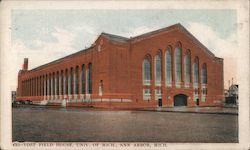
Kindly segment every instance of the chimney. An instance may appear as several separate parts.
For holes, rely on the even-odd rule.
[[[230,80],[228,80],[228,86],[229,84],[228,90],[230,87]]]
[[[232,86],[233,84],[233,77],[232,79]]]
[[[24,59],[23,69],[21,70],[27,71],[28,69],[28,58],[24,58]]]

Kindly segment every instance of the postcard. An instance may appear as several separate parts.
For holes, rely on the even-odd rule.
[[[139,1],[54,1],[2,1],[1,6],[1,130],[1,149],[246,149],[250,149],[249,128],[249,1]]]

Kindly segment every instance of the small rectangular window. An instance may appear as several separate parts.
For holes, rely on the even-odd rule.
[[[151,98],[151,90],[148,88],[144,88],[143,91],[143,99],[146,100],[150,100]]]

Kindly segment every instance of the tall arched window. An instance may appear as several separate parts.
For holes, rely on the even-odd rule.
[[[56,94],[59,95],[60,95],[59,92],[59,71],[57,71],[56,84],[57,89],[56,87],[57,91]]]
[[[54,96],[55,94],[55,72],[53,72],[51,78],[51,95]]]
[[[92,84],[91,86],[92,82],[92,75],[91,77],[92,73],[92,65],[90,62],[88,65],[88,69],[86,71],[86,80],[87,78],[86,85],[86,89],[88,94],[91,94],[92,92]]]
[[[158,53],[155,57],[155,83],[156,85],[160,85],[161,83],[161,55],[159,54]]]
[[[64,91],[64,83],[65,85],[64,80],[64,73],[62,69],[61,71],[61,76],[60,74],[61,78],[60,77],[61,81],[61,88],[60,95],[64,95],[65,94]]]
[[[179,85],[181,81],[181,50],[179,46],[175,48],[175,79],[176,85]]]
[[[85,88],[84,84],[85,86],[85,82],[84,77],[85,79],[84,73],[85,69],[84,71],[85,66],[86,65],[82,64],[81,71],[81,93],[84,94],[85,92]]]
[[[66,69],[65,72],[65,90],[64,88],[65,92],[64,92],[67,96],[69,94],[68,91],[68,69]]]
[[[194,61],[193,68],[193,83],[198,84],[199,78],[199,66],[198,68],[199,64],[199,60],[197,56]]]
[[[51,83],[52,85],[51,81],[52,75],[50,72],[49,76],[48,81],[49,79],[48,84],[49,82],[48,87],[48,94],[50,97],[51,93]]]
[[[78,84],[79,76],[79,66],[76,66],[75,75],[75,84],[74,82],[75,88],[75,93],[73,94],[78,94],[79,92],[79,82]]]
[[[42,96],[42,88],[43,90],[42,85],[42,76],[38,77],[40,78],[39,81],[40,81],[39,86],[40,84],[39,91],[39,95]]]
[[[45,83],[44,81],[45,85],[45,96],[49,95],[48,94],[48,89],[47,91],[48,85],[48,81],[47,83],[48,77],[47,73],[45,77]]]
[[[191,51],[187,50],[184,60],[184,64],[185,76],[185,85],[189,85],[190,81],[190,52]]]
[[[205,62],[202,66],[202,83],[205,84],[207,83],[207,68]]]
[[[166,70],[165,77],[166,75],[165,79],[166,77],[166,84],[167,86],[171,86],[172,82],[172,63],[170,49],[167,49],[165,56],[165,61],[166,65],[165,63]]]
[[[151,77],[151,66],[150,61],[148,57],[146,57],[145,59],[144,57],[142,69],[143,69],[143,84],[146,85],[150,85]]]
[[[74,84],[73,81],[73,69],[71,66],[70,71],[69,80],[70,84],[69,87],[70,85],[70,90],[69,94],[72,95],[73,93],[73,87],[74,89],[73,84]]]

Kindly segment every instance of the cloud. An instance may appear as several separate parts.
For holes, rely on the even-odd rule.
[[[237,38],[237,33],[233,33],[229,36],[227,38],[223,38],[209,26],[200,23],[194,22],[189,22],[186,27],[194,36],[218,57],[220,57],[224,59],[224,76],[225,84],[233,77],[235,82],[237,82],[237,78],[236,74],[237,70],[237,51],[238,47]],[[224,86],[228,88],[228,85]]]
[[[194,36],[198,38],[198,40],[211,50],[214,53],[218,56],[221,57],[229,57],[233,56],[236,50],[237,50],[236,33],[232,33],[230,36],[225,39],[221,38],[217,32],[216,32],[210,27],[200,23],[192,22],[190,23],[188,23],[187,28]]]
[[[122,34],[125,35],[127,37],[132,37],[136,36],[149,32],[159,29],[161,27],[156,26],[152,27],[146,26],[141,26],[139,27],[128,30],[130,31],[126,34]]]
[[[96,28],[93,27],[88,25],[83,25],[73,28],[77,31],[79,31],[83,32],[84,31],[90,34],[95,35],[97,34],[97,32]]]
[[[13,65],[13,68],[11,68],[10,78],[13,79],[12,82],[13,87],[17,86],[16,85],[17,77],[18,70],[20,70],[22,66],[23,62],[23,58],[29,58],[29,69],[31,69],[47,63],[78,51],[78,50],[73,49],[73,45],[72,44],[74,40],[75,37],[76,36],[67,30],[61,28],[55,27],[55,32],[51,33],[51,37],[52,35],[56,40],[56,42],[46,42],[39,40],[34,40],[29,42],[32,43],[32,48],[26,46],[22,40],[17,40],[13,41],[13,43],[11,47],[10,55],[13,56],[10,61],[14,63],[12,64],[18,64],[17,66]]]
[[[30,41],[32,44],[32,48],[26,46],[21,40],[17,40],[13,42],[12,47],[12,51],[19,55],[18,62],[20,64],[22,64],[23,60],[24,56],[25,57],[29,58],[29,63],[30,69],[49,62],[64,56],[72,53],[77,51],[74,49],[72,44],[75,36],[70,32],[64,29],[59,28],[55,26],[55,32],[52,32],[51,35],[52,36],[56,39],[56,42],[46,42],[39,40],[35,39],[37,40]]]

